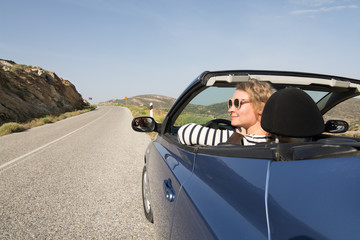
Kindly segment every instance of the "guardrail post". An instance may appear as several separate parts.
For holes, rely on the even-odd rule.
[[[150,117],[153,117],[153,105],[154,104],[150,103]]]

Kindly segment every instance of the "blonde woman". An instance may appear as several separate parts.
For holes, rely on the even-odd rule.
[[[231,125],[241,129],[241,133],[237,130],[236,132],[227,130],[212,129],[199,125],[193,123],[187,124],[181,127],[178,132],[178,139],[182,144],[193,145],[216,145],[222,142],[228,142],[245,145],[255,145],[256,143],[269,142],[273,140],[272,136],[261,128],[261,118],[263,109],[267,101],[274,91],[268,83],[259,81],[255,79],[252,79],[246,82],[242,82],[237,85],[236,90],[231,99],[228,100],[228,109],[231,119]]]

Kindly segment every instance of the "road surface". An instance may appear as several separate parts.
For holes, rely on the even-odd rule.
[[[117,107],[100,107],[94,111],[22,132],[0,137],[0,239],[154,239],[153,225],[147,222],[144,216],[141,198],[141,176],[143,165],[143,155],[150,140],[148,135],[132,131],[130,125],[132,117],[130,112],[127,108]]]

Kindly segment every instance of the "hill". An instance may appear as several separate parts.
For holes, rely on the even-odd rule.
[[[17,64],[12,61],[0,59],[0,125],[7,122],[24,122],[34,118],[42,117],[50,114],[54,115],[70,111],[83,109],[87,104],[71,82],[65,79],[59,77],[53,72],[29,65]]]
[[[335,108],[331,110],[327,113],[326,114],[327,119],[338,119],[341,115],[341,119],[348,121],[360,121],[360,98],[352,98],[340,104]]]
[[[336,120],[344,120],[348,122],[350,126],[349,131],[360,131],[360,98],[352,98],[338,105],[325,114],[325,115],[324,119],[327,120],[331,119]]]
[[[160,95],[148,94],[150,95],[140,95],[132,97],[130,97],[127,99],[115,99],[104,102],[99,103],[99,105],[115,105],[120,104],[125,105],[146,106],[150,106],[150,103],[152,103],[154,108],[156,109],[167,110],[172,106],[176,99],[174,98],[169,97]]]

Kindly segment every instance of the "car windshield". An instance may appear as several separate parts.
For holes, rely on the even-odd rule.
[[[211,120],[216,119],[229,119],[229,114],[227,110],[227,102],[230,97],[234,94],[235,88],[231,87],[225,88],[213,87],[209,87],[196,96],[185,108],[179,116],[176,121],[174,125],[179,126],[190,123],[204,124]]]

